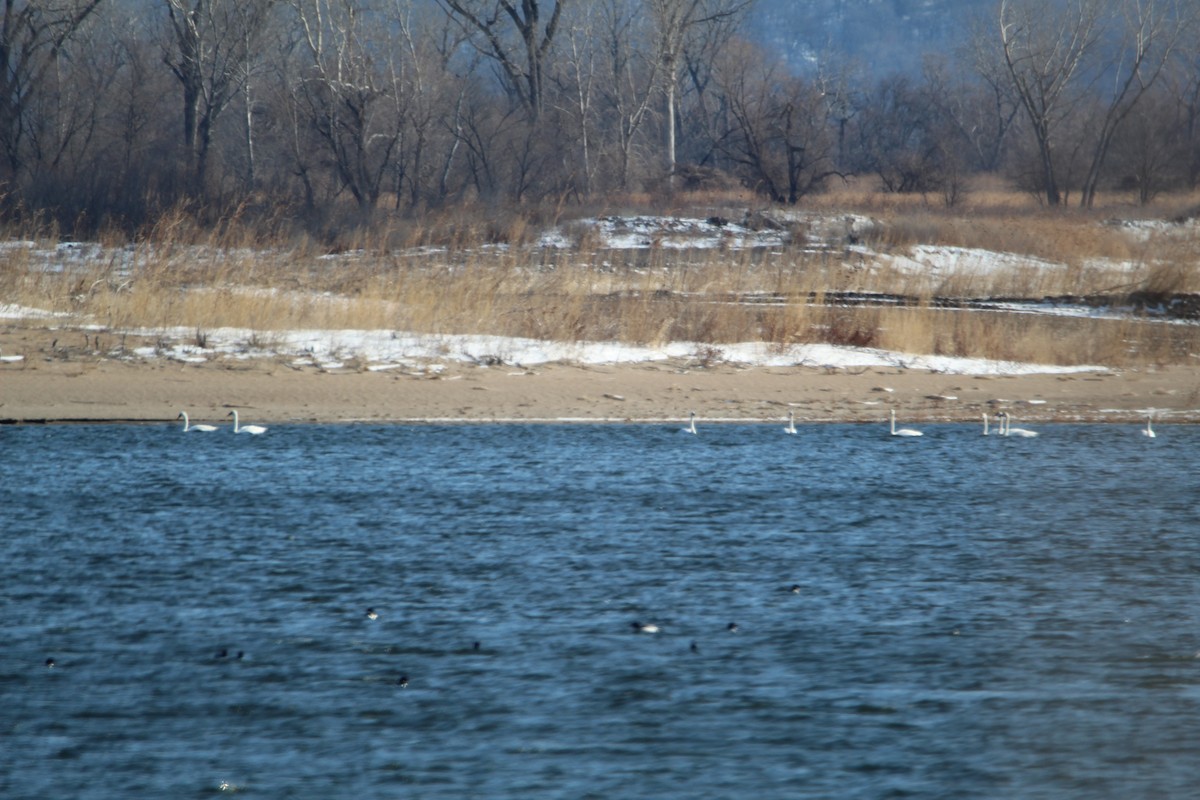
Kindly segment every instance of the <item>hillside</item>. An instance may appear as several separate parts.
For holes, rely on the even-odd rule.
[[[757,0],[747,25],[747,32],[752,38],[786,55],[787,60],[799,70],[809,71],[833,54],[833,59],[857,61],[876,74],[918,71],[924,54],[950,51],[962,41],[971,20],[989,12],[995,0],[784,0]]]

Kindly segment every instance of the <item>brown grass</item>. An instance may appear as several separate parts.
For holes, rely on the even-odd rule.
[[[1162,297],[1200,290],[1197,234],[1184,229],[1140,239],[1104,221],[1114,211],[1046,213],[1014,198],[988,197],[949,211],[907,198],[872,196],[854,199],[881,222],[867,245],[878,252],[901,256],[920,243],[1014,253],[1027,259],[999,273],[977,274],[965,265],[931,275],[884,267],[868,268],[859,252],[790,247],[774,252],[739,250],[680,251],[661,247],[625,252],[604,251],[595,235],[584,232],[574,250],[544,250],[528,246],[562,210],[453,215],[397,222],[343,236],[337,249],[300,235],[264,243],[234,219],[214,230],[201,228],[184,212],[165,215],[133,245],[105,236],[106,257],[54,270],[26,247],[0,249],[0,291],[5,302],[69,313],[75,322],[101,325],[112,330],[187,328],[198,340],[209,330],[226,327],[254,330],[262,339],[285,329],[381,329],[435,334],[480,333],[566,341],[615,341],[644,344],[689,341],[708,346],[759,340],[782,346],[809,341],[875,347],[917,354],[937,354],[1047,363],[1120,365],[1184,361],[1200,349],[1200,334],[1191,326],[942,309],[933,298],[1025,297],[1143,292]],[[883,292],[917,299],[906,307],[827,304],[832,292]],[[10,238],[37,238],[42,248],[55,244],[57,231],[42,228],[10,232]],[[705,197],[696,217],[730,198]],[[846,194],[821,200],[829,207],[852,200]],[[1049,269],[1033,259],[1060,265]]]

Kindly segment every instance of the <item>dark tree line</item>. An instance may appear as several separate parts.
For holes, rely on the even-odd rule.
[[[582,203],[614,196],[742,184],[774,202],[794,203],[846,176],[869,177],[884,191],[929,193],[954,203],[968,175],[1004,174],[1051,206],[1073,201],[1089,207],[1103,189],[1135,190],[1144,202],[1163,191],[1194,188],[1200,179],[1200,49],[1195,0],[1000,0],[954,51],[929,54],[921,75],[874,75],[831,58],[803,75],[742,35],[750,0],[5,0],[0,21],[0,214],[46,214],[72,226],[143,225],[182,203],[211,219],[244,208],[317,222],[333,218],[367,221],[384,211],[411,214],[463,203]]]

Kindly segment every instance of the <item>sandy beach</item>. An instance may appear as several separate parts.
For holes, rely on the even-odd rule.
[[[26,324],[0,329],[0,353],[22,357],[0,362],[0,421],[7,423],[111,421],[169,422],[185,409],[194,421],[223,422],[230,409],[239,408],[243,421],[288,422],[652,422],[685,418],[693,410],[704,421],[744,422],[784,420],[791,408],[799,422],[882,422],[893,407],[906,421],[978,420],[982,411],[1008,409],[1018,420],[1031,422],[1068,421],[1136,422],[1152,412],[1159,423],[1200,422],[1200,366],[1039,375],[977,376],[886,368],[832,370],[800,367],[741,367],[729,364],[702,367],[682,361],[598,366],[551,364],[532,367],[443,363],[440,371],[397,369],[376,372],[354,367],[332,370],[296,365],[289,359],[216,359],[198,364],[167,360],[117,358],[103,348],[81,347],[81,337]],[[76,342],[65,347],[58,337]]]

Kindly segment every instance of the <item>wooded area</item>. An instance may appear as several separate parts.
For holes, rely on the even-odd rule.
[[[833,57],[804,75],[742,35],[751,0],[6,0],[0,28],[0,214],[10,219],[45,218],[80,234],[106,227],[136,230],[181,205],[209,222],[236,214],[266,223],[285,219],[312,231],[470,204],[582,204],[701,188],[747,187],[771,202],[793,203],[848,176],[870,176],[885,192],[923,192],[951,205],[960,199],[968,176],[1000,174],[1050,206],[1094,203],[1098,192],[1117,188],[1148,202],[1161,192],[1195,188],[1200,179],[1200,41],[1195,0],[1000,0],[954,51],[929,53],[922,75],[878,75]]]

